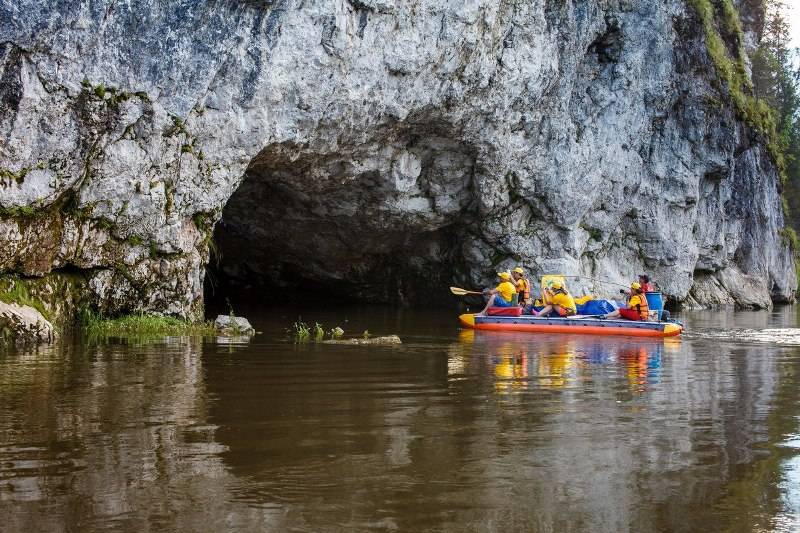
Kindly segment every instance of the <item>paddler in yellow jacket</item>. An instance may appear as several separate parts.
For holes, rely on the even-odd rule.
[[[488,307],[510,307],[514,306],[513,297],[517,292],[515,285],[511,282],[512,278],[510,272],[501,272],[496,275],[501,279],[495,289],[489,289],[483,290],[484,294],[489,295],[488,301],[484,309],[478,315],[485,315]]]
[[[641,284],[637,282],[632,282],[630,286],[631,292],[629,299],[627,303],[627,308],[622,308],[606,314],[603,318],[620,318],[637,321],[644,321],[648,320],[649,314],[649,308],[647,300],[643,290]]]
[[[577,307],[573,298],[567,291],[560,282],[556,281],[550,285],[551,292],[549,300],[551,302],[543,308],[540,312],[532,311],[535,316],[545,317],[555,313],[562,317],[571,316],[577,314]]]
[[[511,274],[517,289],[518,299],[518,303],[522,306],[529,305],[531,302],[531,292],[529,280],[524,277],[524,270],[520,267],[516,267]]]

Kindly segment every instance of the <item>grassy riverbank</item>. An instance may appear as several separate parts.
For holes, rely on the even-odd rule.
[[[117,318],[106,318],[96,313],[90,312],[82,312],[79,322],[81,329],[90,336],[108,337],[119,336],[205,336],[217,334],[213,322],[190,322],[171,317],[142,314],[125,315]]]

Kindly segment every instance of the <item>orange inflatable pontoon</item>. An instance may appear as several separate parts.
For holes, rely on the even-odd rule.
[[[672,322],[659,322],[633,321],[621,319],[600,319],[592,316],[556,317],[543,318],[525,315],[517,317],[505,316],[478,316],[474,314],[463,314],[458,317],[461,325],[466,328],[482,330],[524,332],[539,333],[557,333],[603,335],[616,335],[642,337],[668,337],[680,335],[683,329],[682,325]]]

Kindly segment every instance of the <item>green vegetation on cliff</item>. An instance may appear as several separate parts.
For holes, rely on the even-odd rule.
[[[26,285],[18,280],[9,278],[0,288],[0,301],[7,303],[31,307],[40,312],[45,319],[50,320],[50,317],[43,303],[38,299],[31,297],[27,289]]]
[[[800,244],[796,233],[800,228],[800,61],[798,61],[798,51],[789,48],[790,36],[789,24],[785,16],[787,6],[779,0],[765,0],[766,13],[759,47],[753,55],[752,68],[755,94],[774,110],[778,142],[785,156],[785,165],[783,179],[784,214],[787,227],[784,231],[784,237],[788,242],[796,256],[796,265],[800,264]]]
[[[777,0],[766,0],[766,14],[759,47],[753,55],[752,66],[754,89],[756,96],[766,102],[774,110],[778,139],[786,160],[783,188],[787,221],[795,230],[800,230],[800,63],[797,50],[789,49],[790,35],[789,25],[785,16],[786,4]]]
[[[707,49],[721,80],[725,82],[738,116],[766,138],[769,151],[780,173],[786,227],[781,234],[796,255],[800,252],[796,230],[800,230],[800,88],[800,62],[796,61],[798,51],[789,49],[790,31],[786,15],[786,4],[779,0],[764,0],[765,13],[762,27],[758,29],[760,43],[752,58],[752,80],[748,75],[745,64],[744,35],[738,13],[731,0],[687,0],[697,12],[703,26]]]
[[[768,150],[773,158],[783,181],[786,181],[786,144],[780,133],[773,106],[766,100],[754,93],[754,86],[747,72],[745,63],[746,53],[743,46],[744,36],[739,15],[731,0],[688,0],[698,14],[703,27],[707,50],[719,77],[726,84],[729,95],[739,118],[747,123],[766,138]]]

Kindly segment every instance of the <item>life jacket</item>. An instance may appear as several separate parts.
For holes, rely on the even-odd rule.
[[[530,283],[528,279],[523,277],[517,280],[517,293],[518,291],[520,301],[524,302],[530,299],[531,296]]]
[[[646,321],[649,317],[649,308],[647,300],[644,293],[631,295],[631,299],[637,296],[640,300],[638,312],[639,312],[640,319]],[[630,299],[629,302],[628,309],[637,310],[634,306],[630,305]]]

